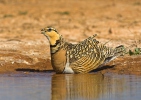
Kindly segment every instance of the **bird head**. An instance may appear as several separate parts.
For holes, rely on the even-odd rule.
[[[50,43],[50,45],[55,45],[56,43],[60,38],[60,34],[57,33],[59,32],[55,31],[57,30],[51,27],[45,27],[47,28],[43,28],[41,31],[41,33],[45,35],[48,39]]]

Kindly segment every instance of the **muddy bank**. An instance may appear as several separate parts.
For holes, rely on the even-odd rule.
[[[108,42],[106,46],[115,47],[122,44],[129,48],[127,49],[132,49],[137,47],[141,47],[141,28],[140,30],[141,24],[141,4],[140,0],[133,1],[125,0],[119,0],[117,1],[109,0],[106,2],[103,0],[99,1],[95,0],[87,0],[79,1],[61,0],[60,2],[56,1],[48,0],[48,2],[45,0],[23,0],[14,0],[10,1],[4,0],[0,0],[0,44],[0,73],[23,71],[27,72],[28,71],[43,71],[52,70],[50,62],[50,52],[48,40],[40,33],[41,29],[47,26],[52,26],[56,28],[64,37],[68,42],[76,43],[85,39],[94,34],[98,34],[96,38],[102,43]],[[121,74],[134,74],[141,75],[141,70],[140,56],[126,56],[117,59],[110,63],[107,68],[103,68],[102,73],[115,72]],[[112,68],[111,65],[116,65]]]
[[[51,64],[50,58],[49,57],[43,58],[38,58],[41,56],[35,57],[37,56],[32,57],[28,55],[25,55],[11,52],[7,53],[2,53],[1,51],[0,56],[1,54],[0,62],[1,60],[0,69],[0,73],[11,73],[22,72],[26,73],[31,72],[44,72],[53,71]],[[104,66],[93,71],[95,72],[99,72],[104,74],[107,73],[113,73],[124,74],[128,74],[141,75],[141,56],[123,56],[125,57],[120,57],[111,62]]]
[[[116,59],[116,60],[113,61],[108,64],[106,65],[108,66],[104,66],[101,71],[103,73],[108,73],[109,72],[121,74],[130,74],[141,75],[141,56],[124,56],[126,57],[121,57]]]

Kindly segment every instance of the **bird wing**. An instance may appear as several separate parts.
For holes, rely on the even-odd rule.
[[[76,73],[86,73],[97,68],[98,67],[102,64],[103,64],[103,63],[105,59],[102,55],[97,53],[93,53],[92,55],[89,55],[82,57],[76,61],[70,64],[70,66],[75,72]]]
[[[91,37],[90,37],[83,41],[78,44],[72,44],[67,47],[69,47],[67,55],[69,56],[70,68],[71,66],[73,70],[77,73],[86,73],[94,69],[95,69],[101,65],[105,62],[106,62],[110,61],[108,60],[105,61],[106,58],[110,57],[114,57],[114,53],[112,48],[107,47],[103,44],[99,43],[99,41],[98,41],[94,38],[95,36]]]

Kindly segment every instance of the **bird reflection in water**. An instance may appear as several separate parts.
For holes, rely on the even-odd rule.
[[[103,84],[103,80],[104,78],[103,74],[98,73],[96,74],[54,74],[52,77],[52,100],[74,100],[78,99],[83,100],[91,100],[99,97],[100,95],[103,91],[100,90],[102,90],[101,88],[105,85],[101,85]]]

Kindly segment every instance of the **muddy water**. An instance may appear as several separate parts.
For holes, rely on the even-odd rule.
[[[66,74],[68,75],[55,74],[51,72],[52,73],[30,73],[4,74],[0,75],[0,100],[140,100],[141,96],[141,76],[125,75],[107,74],[103,75],[98,73],[84,74],[76,74],[72,75]]]

